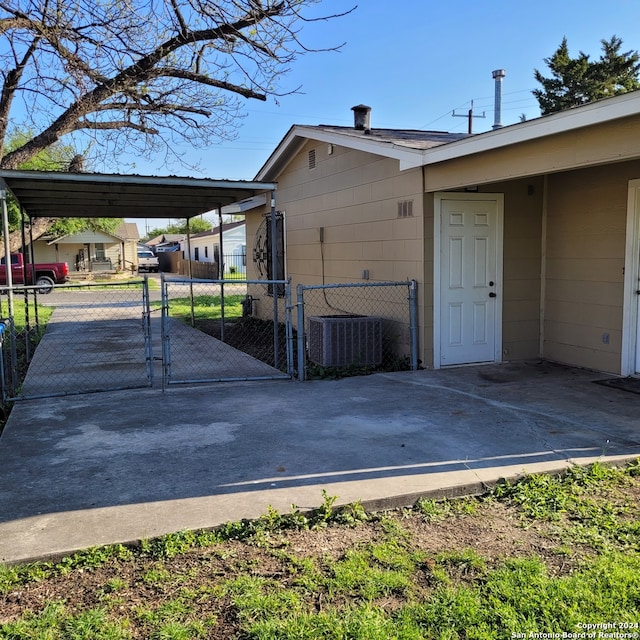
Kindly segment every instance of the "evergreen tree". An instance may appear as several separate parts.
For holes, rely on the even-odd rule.
[[[615,35],[609,40],[601,39],[602,54],[598,60],[592,61],[588,55],[580,51],[577,57],[572,58],[569,52],[566,36],[552,56],[544,60],[551,72],[551,77],[546,77],[538,70],[534,69],[534,77],[543,87],[533,91],[543,115],[552,113],[583,105],[592,101],[639,89],[640,55],[637,51],[621,52],[622,40]]]

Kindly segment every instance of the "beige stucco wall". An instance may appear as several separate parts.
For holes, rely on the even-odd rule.
[[[637,147],[638,117],[617,123],[540,142],[539,146],[526,144],[449,163],[441,167],[426,166],[423,179],[420,169],[400,173],[396,161],[336,146],[329,155],[326,145],[308,141],[279,178],[276,208],[285,211],[287,244],[287,270],[295,285],[360,281],[366,269],[371,281],[416,279],[419,284],[419,356],[424,366],[433,366],[434,195],[430,188],[436,185],[478,186],[481,192],[504,194],[502,359],[514,361],[541,356],[558,362],[615,373],[620,373],[628,181],[640,178],[640,160],[621,161],[596,167],[562,170],[562,166],[600,160],[607,162],[630,153],[630,136]],[[249,273],[255,275],[251,258],[254,237],[264,211],[247,213]],[[397,202],[413,200],[413,217],[398,219]],[[316,169],[308,168],[308,151],[316,149]]]
[[[561,172],[577,168],[616,162],[637,157],[640,134],[640,114],[576,130],[539,138],[534,140],[427,166],[425,187],[429,191],[449,190],[474,185],[488,184],[503,180]]]
[[[502,336],[503,360],[510,361],[534,358],[539,355],[540,331],[540,299],[542,212],[544,188],[544,178],[539,177],[529,179],[497,183],[480,188],[478,192],[504,194]],[[425,246],[424,307],[421,339],[420,344],[424,346],[424,366],[431,367],[434,361],[433,344],[433,293],[434,201],[433,194],[425,194]]]
[[[544,178],[539,177],[496,184],[480,190],[504,195],[503,264],[503,314],[502,318],[503,360],[510,361],[534,358],[540,354],[540,325],[542,218],[544,189]]]
[[[640,160],[552,175],[548,178],[546,257],[546,287],[543,355],[552,360],[619,374],[621,363],[624,266],[625,254],[628,180],[640,178]],[[606,333],[610,343],[605,343]]]
[[[422,181],[420,169],[399,174],[397,161],[336,146],[330,156],[326,144],[309,141],[278,179],[277,208],[286,212],[287,247],[287,269],[295,283],[316,284],[323,282],[323,253],[325,282],[356,282],[362,280],[363,271],[368,270],[371,281],[398,281],[422,277],[423,248],[421,239],[423,234],[421,208]],[[413,199],[413,217],[398,218],[397,202]],[[313,148],[316,153],[316,169],[308,169],[308,153]],[[320,243],[321,232],[324,236],[323,247]]]
[[[330,154],[328,144],[308,140],[277,180],[276,208],[285,212],[286,246],[286,270],[294,285],[304,284],[378,282],[418,280],[419,302],[423,299],[421,288],[424,283],[424,254],[422,206],[423,198],[422,174],[420,169],[399,173],[397,161],[334,145]],[[359,291],[350,297],[348,312],[409,320],[406,289],[390,295],[388,299],[381,292],[364,294]],[[311,313],[340,313],[329,308],[320,309],[319,305],[328,302],[341,310],[347,306],[340,299],[341,292],[334,291],[326,296],[318,292],[309,292],[306,299]],[[255,274],[252,256],[255,235],[265,211],[254,211],[247,214],[247,244],[249,277]],[[272,301],[263,296],[256,304],[255,311],[264,316],[270,315]],[[412,216],[398,218],[398,202],[412,201]],[[404,350],[408,353],[408,333],[399,327],[399,341],[407,344]],[[309,169],[309,152],[315,150],[316,167]],[[319,306],[314,307],[314,295]],[[354,303],[355,294],[361,297]]]

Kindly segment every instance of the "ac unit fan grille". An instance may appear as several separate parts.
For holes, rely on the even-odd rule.
[[[309,359],[313,362],[322,366],[379,365],[382,361],[382,318],[356,315],[309,316],[309,330],[308,335]]]

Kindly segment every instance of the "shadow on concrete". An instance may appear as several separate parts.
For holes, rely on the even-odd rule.
[[[476,491],[500,479],[528,472],[555,470],[577,463],[631,459],[640,455],[640,396],[593,384],[599,374],[541,362],[372,375],[335,381],[292,382],[278,381],[177,386],[167,390],[143,389],[26,401],[16,404],[0,442],[0,560],[11,561],[64,553],[87,546],[132,540],[189,528],[212,527],[230,520],[260,516],[269,505],[284,512],[291,506],[310,508],[321,504],[323,489],[343,503],[361,500],[371,505],[410,504],[419,494]]]

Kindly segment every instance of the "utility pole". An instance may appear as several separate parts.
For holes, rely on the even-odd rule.
[[[471,135],[473,131],[472,132],[473,125],[472,127],[473,118],[485,118],[486,116],[484,111],[481,115],[474,115],[473,110],[473,99],[471,102],[471,106],[467,114],[456,114],[454,109],[452,113],[452,117],[463,117],[468,119],[468,134]]]

